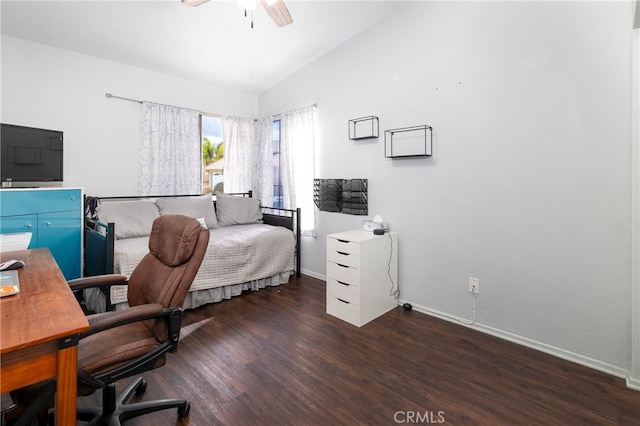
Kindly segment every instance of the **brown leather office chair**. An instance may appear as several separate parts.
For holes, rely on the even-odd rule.
[[[144,257],[128,279],[121,275],[107,275],[77,279],[69,282],[73,291],[99,286],[106,289],[113,285],[128,284],[128,309],[103,313],[88,316],[89,329],[81,334],[78,349],[78,396],[86,396],[102,388],[102,406],[94,408],[78,408],[78,420],[117,425],[124,420],[144,414],[170,408],[177,408],[179,417],[187,416],[191,407],[185,399],[172,399],[127,403],[133,394],[142,394],[146,388],[146,382],[141,377],[135,380],[116,397],[116,381],[165,365],[165,353],[177,350],[182,314],[181,307],[204,256],[209,238],[209,232],[195,219],[179,215],[163,215],[154,221],[149,241],[149,253]],[[16,400],[23,400],[27,390],[15,394]]]

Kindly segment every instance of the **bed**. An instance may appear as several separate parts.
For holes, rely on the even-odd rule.
[[[183,309],[192,309],[205,304],[218,302],[239,295],[246,290],[258,290],[287,283],[292,274],[300,275],[300,260],[299,227],[300,209],[292,210],[260,206],[258,200],[252,198],[250,192],[242,194],[193,195],[140,197],[85,197],[85,276],[90,276],[111,273],[129,275],[148,251],[148,238],[153,220],[161,214],[184,214],[198,219],[210,232],[209,245],[203,261],[183,305]],[[84,292],[85,304],[89,310],[97,312],[128,307],[126,286],[114,286],[109,289],[91,289]]]

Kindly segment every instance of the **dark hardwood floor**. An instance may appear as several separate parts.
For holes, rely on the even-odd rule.
[[[186,312],[179,351],[169,355],[165,366],[144,375],[149,385],[141,400],[184,396],[192,403],[191,413],[187,418],[178,419],[176,410],[152,414],[129,421],[128,425],[379,425],[439,423],[461,425],[640,425],[640,393],[626,388],[624,380],[515,344],[413,311],[397,308],[359,329],[325,314],[325,282],[304,276],[279,287],[266,289]],[[96,399],[96,395],[79,400],[81,405]]]

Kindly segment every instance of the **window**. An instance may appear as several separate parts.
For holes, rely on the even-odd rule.
[[[273,207],[280,208],[284,208],[283,193],[283,189],[281,173],[280,156],[280,134],[281,122],[279,119],[273,121],[272,143],[273,173],[274,178],[273,197]]]
[[[202,159],[202,193],[219,192],[224,192],[224,148],[222,124],[221,118],[213,116],[201,115]],[[277,208],[284,208],[283,187],[281,169],[281,119],[272,120],[271,148],[273,175],[273,199],[271,205]],[[252,164],[247,163],[244,167],[252,168]]]
[[[202,158],[202,193],[219,192],[224,191],[223,179],[224,175],[224,148],[221,118],[212,116],[201,115]]]

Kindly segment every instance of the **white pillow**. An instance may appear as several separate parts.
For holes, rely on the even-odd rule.
[[[200,218],[196,218],[200,224],[203,228],[208,229],[205,221],[204,217],[198,217]]]
[[[108,202],[103,202],[97,207],[96,211],[100,222],[104,223],[115,222],[115,238],[119,239],[141,237],[150,235],[153,223],[156,218],[161,215],[156,204],[150,201],[112,201]]]
[[[211,195],[206,194],[199,196],[190,196],[166,198],[157,198],[156,203],[162,215],[169,214],[179,214],[195,218],[204,218],[207,228],[212,229],[219,227],[215,212]]]
[[[216,193],[216,209],[219,226],[227,226],[240,224],[261,223],[263,215],[260,206],[260,200],[248,197],[230,195],[222,193]]]

